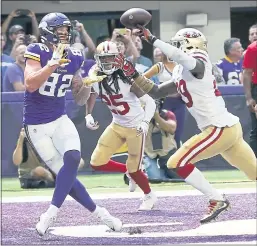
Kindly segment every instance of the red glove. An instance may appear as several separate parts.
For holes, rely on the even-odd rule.
[[[157,38],[153,35],[152,34],[149,30],[150,29],[147,29],[144,27],[140,25],[137,25],[138,30],[137,35],[139,35],[141,38],[142,39],[148,42],[148,43],[153,44],[155,42]]]
[[[138,73],[135,68],[131,62],[125,59],[124,55],[120,54],[115,58],[115,61],[114,66],[117,68],[122,70],[125,75],[125,76],[129,77],[133,77],[132,78],[137,76],[138,74]]]

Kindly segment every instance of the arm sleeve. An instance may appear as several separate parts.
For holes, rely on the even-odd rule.
[[[181,50],[173,46],[158,39],[154,42],[154,44],[153,45],[158,48],[160,48],[163,53],[169,58],[182,65],[185,69],[189,70],[189,71],[194,69],[196,66],[196,58],[192,57],[194,56],[189,56],[189,55],[185,53]]]

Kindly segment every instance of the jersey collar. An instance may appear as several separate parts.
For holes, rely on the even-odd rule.
[[[227,56],[225,56],[225,59],[230,63],[235,63]]]

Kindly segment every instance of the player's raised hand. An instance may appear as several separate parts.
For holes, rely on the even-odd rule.
[[[57,47],[54,47],[54,51],[52,57],[50,61],[48,61],[48,65],[51,66],[55,65],[62,66],[62,67],[66,65],[71,62],[69,59],[67,59],[63,58],[64,52],[67,47],[68,49],[68,44],[65,44],[59,43]]]
[[[145,28],[144,26],[138,25],[137,26],[138,30],[137,28],[136,31],[133,31],[134,35],[137,35],[141,37],[141,39],[145,40],[146,41],[151,44],[153,44],[156,39],[156,37],[151,33],[149,29]]]
[[[85,118],[86,122],[86,127],[90,129],[91,130],[97,130],[99,127],[99,125],[97,121],[95,121],[91,114],[88,114],[88,116],[87,114]]]
[[[98,76],[97,74],[97,70],[95,70],[91,75],[84,78],[83,77],[83,82],[86,86],[90,86],[94,83],[98,83],[102,81],[103,79],[107,77],[107,75],[102,75]]]
[[[125,76],[129,77],[133,77],[137,72],[135,68],[131,62],[126,59],[125,58],[123,54],[122,56],[121,52],[118,56],[116,56],[114,64],[115,67],[122,70],[124,72]]]

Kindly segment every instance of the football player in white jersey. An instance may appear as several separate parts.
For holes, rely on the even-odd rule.
[[[201,223],[206,223],[216,218],[219,214],[227,209],[229,205],[229,201],[215,190],[204,177],[202,173],[194,166],[195,162],[221,154],[223,158],[246,174],[250,180],[256,180],[256,159],[254,154],[250,147],[243,139],[242,129],[239,118],[228,112],[223,99],[219,91],[216,86],[215,80],[212,74],[212,65],[208,56],[207,49],[207,42],[205,37],[200,31],[190,28],[186,28],[179,31],[173,39],[173,45],[163,42],[151,34],[149,30],[143,27],[139,27],[142,38],[160,49],[169,58],[180,64],[173,69],[173,82],[167,82],[160,85],[155,85],[149,80],[138,73],[130,62],[126,61],[123,57],[116,58],[116,66],[124,70],[126,75],[130,75],[134,79],[134,83],[154,98],[160,98],[174,93],[179,92],[186,104],[189,111],[196,120],[201,133],[194,136],[184,143],[168,161],[167,166],[170,168],[176,168],[178,174],[188,183],[206,195],[210,200],[207,214],[201,219]]]
[[[135,85],[133,87],[130,78],[126,77],[123,71],[114,67],[114,60],[119,54],[117,46],[114,42],[106,41],[98,45],[95,56],[96,61],[96,65],[92,67],[88,74],[89,78],[100,76],[107,76],[99,83],[92,84],[94,91],[109,108],[113,117],[113,121],[105,130],[99,139],[96,147],[91,157],[91,166],[96,170],[102,171],[119,172],[125,173],[127,171],[129,175],[142,190],[145,195],[139,210],[151,210],[158,199],[151,190],[147,177],[141,169],[141,165],[144,149],[145,135],[147,134],[149,124],[154,114],[156,107],[155,101],[148,95],[142,92],[142,90]],[[116,162],[110,159],[112,156],[126,142],[128,149],[128,158],[126,164]],[[142,106],[144,104],[144,110]]]

